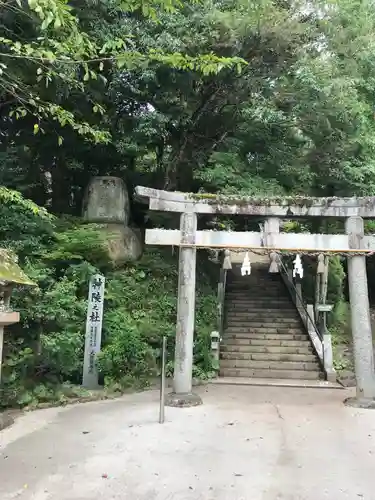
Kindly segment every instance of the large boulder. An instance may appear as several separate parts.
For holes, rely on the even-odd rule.
[[[142,254],[142,240],[138,231],[130,227],[122,226],[118,224],[108,224],[104,225],[100,225],[99,230],[102,235],[104,244],[108,252],[108,256],[115,266],[121,265],[128,261],[134,261],[140,258]]]
[[[83,217],[87,222],[104,223],[116,223],[128,226],[130,210],[128,192],[125,184],[122,179],[117,177],[106,176],[104,177],[93,177],[90,182],[86,190],[83,203]]]

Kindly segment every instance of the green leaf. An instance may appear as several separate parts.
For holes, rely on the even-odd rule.
[[[59,16],[56,16],[54,23],[54,28],[57,29],[61,27],[62,25],[62,24],[61,20]]]
[[[39,125],[36,123],[35,123],[33,128],[33,132],[35,136],[39,131]]]

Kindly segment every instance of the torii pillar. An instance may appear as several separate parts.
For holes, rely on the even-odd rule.
[[[180,224],[181,240],[181,246],[179,250],[178,295],[176,333],[173,387],[173,392],[168,395],[166,399],[166,406],[183,407],[196,406],[202,404],[201,398],[192,392],[193,351],[194,341],[195,309],[196,279],[196,253],[195,242],[197,226],[197,214],[192,211],[188,211],[181,214]]]
[[[366,264],[366,257],[359,255],[348,256],[348,271],[349,293],[351,312],[351,325],[353,340],[354,360],[356,379],[356,397],[347,399],[346,404],[367,408],[375,408],[375,375],[374,358],[368,291]],[[349,238],[349,247],[354,250],[363,248],[364,228],[364,223],[362,218],[358,216],[354,216],[346,219],[346,232]]]

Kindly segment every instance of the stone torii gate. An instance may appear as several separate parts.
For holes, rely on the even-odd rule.
[[[196,255],[197,248],[264,250],[271,252],[282,250],[296,253],[300,251],[345,253],[348,257],[348,276],[357,391],[353,404],[370,407],[375,403],[375,373],[366,270],[366,255],[375,251],[375,236],[364,236],[364,218],[375,218],[375,197],[359,198],[275,198],[267,200],[258,200],[254,198],[222,198],[217,195],[170,192],[139,186],[135,189],[136,197],[149,201],[149,210],[176,212],[181,214],[179,230],[146,229],[146,244],[180,246],[177,321],[173,391],[169,396],[167,403],[174,406],[189,406],[201,403],[200,397],[192,393],[193,341],[195,311]],[[264,232],[197,231],[197,214],[228,215],[244,215],[264,218]],[[346,234],[331,234],[281,233],[279,220],[291,218],[333,217],[345,220]]]

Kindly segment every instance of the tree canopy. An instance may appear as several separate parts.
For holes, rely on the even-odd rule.
[[[332,0],[314,4],[313,9],[305,3],[267,0],[248,2],[237,0],[189,2],[97,0],[74,1],[56,0],[13,0],[0,3],[0,107],[1,113],[0,182],[21,192],[56,212],[79,212],[83,190],[90,176],[97,174],[122,175],[131,186],[139,181],[156,187],[194,191],[268,193],[308,192],[315,195],[360,194],[372,192],[374,187],[374,55],[374,12],[370,1]]]

